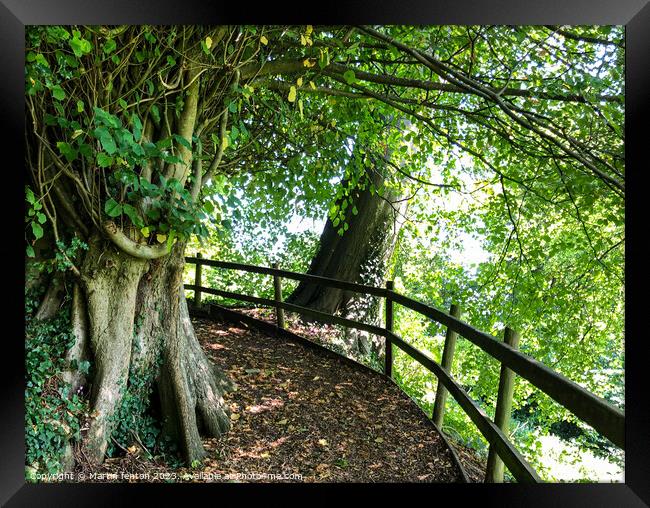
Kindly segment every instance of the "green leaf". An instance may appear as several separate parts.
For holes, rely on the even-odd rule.
[[[109,113],[98,107],[94,107],[93,110],[95,114],[95,122],[98,124],[102,124],[115,129],[120,128],[122,125],[120,119],[116,116]]]
[[[239,135],[239,129],[235,126],[233,124],[230,134],[230,138],[233,143],[238,137]]]
[[[131,219],[132,223],[138,227],[143,227],[144,224],[137,211],[132,205],[128,204],[124,204],[122,208],[124,213]]]
[[[347,70],[343,75],[344,78],[348,84],[354,84],[357,80],[354,71],[350,70]]]
[[[159,209],[157,208],[152,208],[146,211],[146,213],[147,217],[154,221],[158,221],[160,218],[161,214]]]
[[[114,154],[117,150],[116,144],[113,138],[107,128],[103,127],[98,127],[100,128],[95,129],[94,134],[100,142],[104,150],[110,155]]]
[[[167,251],[170,252],[172,248],[176,235],[176,231],[175,230],[171,230],[168,236],[167,241]]]
[[[213,203],[209,201],[205,201],[203,205],[203,209],[207,212],[206,213],[210,214],[214,211],[214,207]]]
[[[66,96],[65,92],[61,86],[59,85],[54,85],[51,90],[53,97],[57,100],[62,101]]]
[[[32,246],[30,245],[29,244],[26,248],[26,253],[28,257],[35,257],[35,252]]]
[[[327,49],[323,50],[325,51],[321,50],[319,59],[318,63],[321,70],[328,66],[330,62],[329,58],[329,54]]]
[[[142,123],[138,116],[134,113],[131,118],[132,123],[134,128],[133,131],[134,139],[139,142],[141,138],[142,132]]]
[[[185,138],[182,136],[175,134],[174,133],[173,137],[175,140],[186,148],[191,151],[192,149],[191,143]]]
[[[104,209],[107,215],[111,217],[116,217],[122,214],[122,205],[120,204],[112,198],[110,198],[106,201]]]
[[[90,362],[87,360],[83,360],[79,362],[78,366],[78,370],[83,374],[88,374],[90,366]]]
[[[43,237],[43,229],[40,224],[36,222],[32,222],[31,225],[34,236],[37,240]]]
[[[110,167],[113,163],[114,158],[102,152],[99,152],[96,158],[98,166],[103,168]]]
[[[68,143],[64,142],[57,142],[57,147],[59,150],[65,157],[68,162],[73,162],[77,157],[78,151],[74,148]]]
[[[109,54],[113,52],[116,48],[117,45],[114,39],[108,39],[104,44],[102,49],[105,54]]]
[[[75,56],[80,57],[90,52],[92,48],[90,41],[82,38],[79,31],[73,30],[74,36],[69,42],[71,48],[74,52]]]
[[[159,109],[157,105],[153,105],[151,108],[151,114],[154,121],[154,123],[158,124],[160,121],[160,113]]]
[[[92,157],[92,149],[90,145],[86,143],[81,143],[78,149],[80,154],[81,154],[89,159],[93,158]]]

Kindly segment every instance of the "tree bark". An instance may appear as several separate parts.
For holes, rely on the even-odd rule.
[[[184,245],[177,242],[168,256],[150,261],[133,257],[114,247],[111,242],[97,235],[91,239],[82,268],[82,282],[85,290],[90,349],[94,366],[91,384],[91,422],[82,444],[86,457],[95,464],[102,463],[112,433],[117,423],[115,416],[127,388],[130,374],[153,372],[152,381],[159,397],[163,434],[177,442],[188,463],[202,459],[204,453],[200,430],[217,437],[229,429],[229,418],[222,395],[231,385],[223,373],[216,368],[202,351],[190,321],[182,283]]]
[[[88,361],[90,356],[89,345],[89,334],[86,307],[83,291],[79,284],[75,282],[72,293],[71,316],[72,333],[74,337],[74,342],[71,348],[66,352],[66,364],[69,368],[63,374],[63,380],[70,385],[70,394],[78,393],[86,383],[87,378],[78,367],[82,361]]]
[[[377,286],[383,285],[387,271],[389,260],[395,248],[406,207],[406,201],[400,201],[395,192],[384,191],[383,195],[373,194],[367,185],[364,190],[356,191],[353,202],[358,211],[357,215],[348,214],[349,229],[341,236],[329,218],[321,235],[319,248],[311,263],[308,273],[331,278]],[[332,314],[338,314],[357,320],[373,324],[379,324],[379,303],[377,298],[348,291],[301,282],[289,297],[288,302]],[[370,337],[366,332],[348,331],[347,344],[351,351],[366,354],[373,352],[379,354],[383,347],[383,341]],[[379,171],[373,171],[370,179],[376,189],[381,187],[383,177]]]
[[[62,273],[55,273],[52,277],[49,283],[48,288],[42,300],[34,317],[37,320],[45,321],[53,317],[58,311],[63,301],[65,290],[64,277]]]

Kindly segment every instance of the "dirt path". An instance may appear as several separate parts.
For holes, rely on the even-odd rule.
[[[194,324],[204,348],[238,385],[237,391],[226,396],[233,414],[233,429],[225,438],[205,440],[212,454],[205,467],[216,473],[285,474],[284,481],[295,481],[298,474],[306,482],[459,482],[460,473],[442,439],[415,404],[393,384],[377,375],[293,341],[269,337],[261,333],[203,319],[195,319]],[[252,481],[278,481],[274,479],[257,478]]]
[[[271,337],[260,332],[196,317],[193,323],[204,350],[238,385],[237,390],[226,395],[232,414],[232,430],[221,438],[206,438],[204,442],[208,455],[204,461],[192,468],[170,466],[160,457],[145,459],[140,448],[133,446],[121,457],[106,459],[103,465],[93,471],[100,476],[85,478],[91,482],[407,482],[462,482],[461,474],[449,450],[435,428],[415,404],[395,385],[378,374],[344,361],[333,353],[313,348],[291,340]]]

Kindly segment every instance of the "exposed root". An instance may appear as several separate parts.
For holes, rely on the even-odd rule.
[[[202,459],[205,454],[199,432],[199,426],[210,436],[219,436],[228,431],[230,427],[230,418],[223,399],[223,392],[234,387],[210,361],[203,352],[196,337],[190,320],[186,301],[181,291],[180,295],[179,312],[180,316],[175,339],[168,342],[165,347],[165,357],[159,385],[166,433],[180,442],[188,464]]]
[[[37,320],[46,320],[55,316],[61,305],[65,292],[64,278],[63,274],[57,272],[53,277],[34,317]]]
[[[72,333],[75,338],[75,342],[66,354],[66,362],[68,369],[63,374],[63,380],[71,385],[70,393],[76,393],[87,383],[86,375],[78,368],[74,368],[73,365],[79,366],[81,362],[89,360],[90,355],[90,351],[88,322],[86,310],[86,304],[82,290],[79,284],[75,283],[73,289],[72,307],[71,311]]]

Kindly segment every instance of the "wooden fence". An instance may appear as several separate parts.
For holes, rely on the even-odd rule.
[[[391,378],[392,370],[393,346],[398,347],[434,374],[439,381],[432,417],[438,428],[442,427],[447,392],[451,394],[490,444],[486,482],[502,482],[504,464],[519,482],[541,482],[540,477],[509,440],[508,431],[515,373],[527,380],[620,448],[625,449],[625,419],[624,412],[536,360],[518,351],[519,335],[514,331],[506,327],[503,341],[473,327],[460,319],[460,307],[453,305],[448,313],[395,292],[392,281],[388,281],[385,288],[376,287],[279,269],[275,264],[273,268],[204,259],[198,253],[196,257],[187,257],[185,262],[196,265],[195,284],[185,285],[186,289],[195,291],[195,302],[200,302],[201,292],[275,308],[279,328],[284,328],[284,310],[304,315],[322,322],[361,330],[386,338],[386,348],[384,373]],[[384,328],[332,315],[282,301],[281,277],[384,298],[386,316]],[[466,338],[502,364],[494,422],[485,412],[452,377],[451,368],[457,335]],[[441,364],[408,343],[393,332],[393,307],[395,303],[415,311],[447,327],[447,331]],[[202,265],[273,276],[274,300],[200,286]]]

